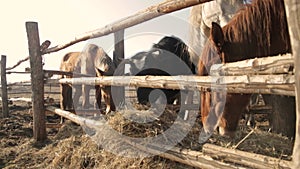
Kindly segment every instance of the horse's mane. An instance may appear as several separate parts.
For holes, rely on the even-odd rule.
[[[233,43],[234,44],[243,45],[243,53],[244,57],[254,57],[266,55],[276,55],[282,53],[290,52],[291,49],[286,17],[285,11],[284,4],[283,0],[254,0],[252,4],[246,6],[238,12],[238,13],[227,25],[223,27],[224,36],[225,40]],[[277,38],[280,43],[282,49],[276,49],[273,42],[277,40]]]
[[[190,54],[188,50],[188,46],[180,39],[178,37],[172,36],[167,36],[163,38],[156,44],[153,44],[152,48],[156,48],[165,50],[170,52],[174,54],[179,57],[182,61],[186,63],[189,68],[191,68],[192,73],[195,74],[195,66],[192,62],[190,56]]]

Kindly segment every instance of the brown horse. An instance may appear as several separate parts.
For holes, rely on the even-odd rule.
[[[209,41],[206,44],[202,52],[198,65],[198,75],[205,76],[209,75],[210,69],[213,64],[218,63],[233,62],[257,57],[272,56],[291,52],[290,38],[288,32],[288,28],[283,0],[255,0],[252,4],[244,7],[227,25],[222,28],[216,23],[212,23],[212,27]],[[216,92],[203,92],[201,95],[201,114],[205,133],[211,133],[218,125],[221,134],[233,136],[238,124],[241,113],[247,108],[251,94],[227,94]],[[294,102],[290,102],[288,106],[294,107]],[[286,99],[286,97],[282,97],[282,99]],[[271,96],[274,97],[281,97],[279,96]]]
[[[79,58],[80,52],[71,52],[66,54],[65,54],[61,62],[60,69],[61,71],[72,72],[76,71],[75,68],[79,61]],[[61,109],[65,110],[69,109],[73,109],[72,92],[72,86],[68,84],[60,84],[61,95],[60,99],[60,103]],[[63,75],[62,74],[60,78],[70,78],[74,77],[71,75],[69,76]],[[76,92],[81,92],[81,89],[76,88],[74,89],[78,91]]]
[[[95,61],[95,65],[96,73],[97,77],[108,76],[113,76],[116,69],[116,66],[112,60],[106,53],[102,48],[98,48],[98,51],[97,58]],[[101,101],[101,96],[104,100],[106,105],[106,110],[105,112],[106,114],[112,111],[115,111],[116,109],[112,95],[112,87],[110,86],[105,86],[97,85],[95,86],[96,92],[97,104],[100,109]]]
[[[105,76],[112,76],[115,70],[115,66],[111,59],[105,52],[102,48],[92,44],[88,44],[86,48],[81,52],[72,52],[68,53],[64,56],[60,66],[60,70],[69,72],[73,72],[77,74],[76,76],[61,76],[61,78],[67,78],[76,77],[81,75],[94,77]],[[89,98],[89,94],[92,87],[95,87],[96,91],[96,101],[94,107],[98,106],[100,109],[101,101],[102,96],[106,104],[106,113],[110,112],[115,110],[115,106],[112,99],[111,94],[111,88],[108,86],[103,86],[95,85],[97,86],[79,85],[74,85],[73,89],[75,89],[73,100],[72,98],[72,86],[65,84],[61,84],[61,102],[60,104],[62,109],[76,109],[79,104],[79,98],[83,95],[81,107],[84,108],[89,108],[91,104],[90,105]]]
[[[211,26],[211,22],[215,22],[220,24],[222,26],[226,25],[234,16],[238,10],[244,7],[243,0],[220,0],[216,1],[212,1],[194,6],[191,9],[189,20],[189,49],[190,56],[194,64],[197,65],[199,61],[199,56],[210,34]]]

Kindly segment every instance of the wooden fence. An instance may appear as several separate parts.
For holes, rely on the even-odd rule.
[[[93,77],[71,78],[67,78],[59,80],[60,83],[76,84],[99,85],[123,86],[144,87],[156,88],[177,89],[205,91],[213,90],[225,90],[229,93],[251,93],[276,94],[294,96],[295,92],[295,79],[290,67],[293,67],[293,62],[291,54],[286,56],[259,58],[216,66],[213,66],[211,76],[114,76],[97,78]],[[270,72],[276,72],[276,75],[269,75]],[[227,76],[220,76],[220,74],[224,74]],[[246,74],[241,74],[245,70]],[[239,68],[235,67],[239,64]],[[256,65],[251,64],[256,62]]]
[[[283,1],[285,2],[285,8],[287,13],[287,17],[289,28],[289,33],[291,38],[292,52],[294,56],[295,72],[295,79],[299,79],[295,81],[296,109],[296,127],[295,140],[293,152],[293,163],[292,168],[300,168],[300,115],[300,80],[299,82],[300,76],[300,46],[300,32],[299,34],[300,26],[300,1],[296,0],[291,0],[287,1]]]
[[[89,32],[83,36],[77,37],[72,41],[41,51],[39,39],[38,26],[36,22],[26,22],[26,28],[28,39],[32,85],[33,117],[33,125],[34,137],[36,141],[45,141],[46,136],[44,97],[44,76],[42,68],[42,64],[41,55],[44,54],[58,51],[79,42],[121,31],[127,28],[165,14],[181,9],[209,1],[211,0],[176,0],[172,1],[168,0],[160,4],[148,8],[131,16],[106,26],[104,28]],[[216,88],[223,88],[226,83],[228,92],[234,92],[230,89],[230,85],[239,82],[244,83],[239,86],[239,92],[245,92],[254,93],[252,92],[277,94],[296,95],[297,111],[296,136],[293,155],[293,168],[300,168],[300,106],[300,82],[294,79],[300,79],[300,71],[299,69],[300,61],[299,57],[287,56],[282,62],[288,61],[289,62],[279,69],[268,69],[275,72],[279,71],[283,74],[278,76],[265,75],[265,73],[257,74],[259,66],[252,64],[246,71],[256,70],[255,75],[251,74],[243,75],[239,74],[233,69],[228,69],[228,64],[219,68],[217,72],[222,75],[233,75],[237,76],[232,78],[229,84],[230,76],[222,77],[215,79],[215,77],[193,77],[194,82],[198,90],[206,90],[210,88],[212,80],[216,80]],[[126,85],[153,87],[159,86],[169,88],[187,88],[190,82],[190,77],[175,77],[176,80],[172,82],[172,77],[167,77],[171,79],[162,81],[162,79],[158,77],[144,76],[146,77],[115,77],[93,78],[89,78],[83,79],[90,84],[106,84],[119,86]],[[288,15],[289,29],[292,41],[293,55],[298,56],[300,53],[300,49],[299,45],[300,39],[299,33],[300,27],[299,15],[300,11],[300,2],[296,0],[285,1]],[[295,65],[295,76],[286,72],[286,67]],[[60,80],[60,83],[82,83],[75,79]],[[115,50],[122,58],[122,43],[119,43]],[[202,168],[213,168],[216,166],[205,165],[209,163],[203,162]],[[251,87],[251,83],[260,84],[259,89]],[[74,115],[63,112],[64,116],[71,119]],[[179,79],[184,85],[180,86],[176,85]],[[205,161],[205,159],[198,158],[198,161],[194,162]],[[140,83],[127,81],[133,79]],[[266,78],[270,78],[268,82],[262,80]],[[2,82],[5,83],[5,76]],[[120,36],[114,39],[120,39]],[[56,112],[61,110],[55,109]],[[150,85],[147,84],[151,81]]]
[[[44,86],[41,55],[52,52],[58,51],[76,43],[90,39],[95,38],[113,33],[115,33],[124,29],[162,15],[169,13],[188,7],[202,3],[210,1],[211,0],[183,0],[169,1],[169,0],[154,6],[150,7],[131,16],[120,20],[112,24],[105,26],[104,28],[89,32],[79,37],[75,37],[75,40],[41,51],[40,43],[39,41],[38,26],[36,22],[26,22],[26,28],[28,40],[29,51],[31,71],[32,87],[32,95],[34,119],[33,128],[34,134],[34,138],[38,141],[42,141],[46,139],[46,130],[44,118],[45,116],[45,112],[43,104],[43,91],[44,93],[43,84]],[[121,53],[120,51],[115,53]]]

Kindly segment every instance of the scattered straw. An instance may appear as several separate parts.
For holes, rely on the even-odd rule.
[[[247,135],[234,146],[233,145],[233,149],[235,149],[243,142],[254,132],[254,129],[252,129]]]

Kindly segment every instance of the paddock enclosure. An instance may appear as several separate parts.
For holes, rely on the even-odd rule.
[[[300,30],[299,14],[300,3],[296,0],[285,1],[285,5],[293,54],[274,57],[255,58],[231,63],[212,65],[212,76],[139,76],[87,77],[59,79],[50,79],[52,74],[66,74],[71,73],[51,70],[43,70],[42,61],[42,55],[58,51],[80,42],[114,33],[115,42],[114,55],[114,63],[120,58],[124,58],[124,32],[127,28],[172,12],[210,1],[211,0],[168,0],[101,28],[76,37],[71,41],[64,44],[52,45],[47,40],[41,46],[38,29],[38,22],[26,22],[29,51],[29,56],[25,60],[30,60],[30,71],[20,73],[31,73],[31,80],[24,84],[6,84],[6,73],[18,73],[6,68],[6,56],[2,55],[1,62],[1,81],[2,113],[0,133],[2,153],[0,153],[0,167],[15,168],[21,167],[52,168],[69,168],[73,167],[88,168],[101,168],[105,166],[109,168],[251,168],[300,168],[300,129],[299,96],[300,86],[298,82],[300,59],[298,60],[300,35],[296,33]],[[248,108],[255,113],[256,128],[247,127],[244,117],[240,121],[235,139],[220,136],[216,133],[204,144],[198,144],[198,138],[202,127],[197,105],[168,105],[163,113],[158,116],[149,111],[147,106],[137,104],[134,91],[136,87],[141,87],[206,91],[216,90],[221,92],[225,88],[228,93],[251,93],[284,95],[296,98],[296,127],[295,138],[289,138],[269,131],[269,119],[272,115],[272,109],[259,100]],[[78,85],[92,85],[117,86],[118,95],[116,105],[124,106],[111,114],[103,115],[95,113],[91,110],[76,111],[75,113],[59,109],[59,83]],[[192,124],[185,124],[185,120],[177,118],[177,113],[183,107],[189,111],[184,119],[196,119]],[[162,136],[160,144],[137,141],[131,138],[154,138]],[[172,134],[175,138],[167,136],[166,132],[176,124],[177,128]],[[127,137],[117,137],[104,126],[110,126],[114,131]],[[70,120],[60,125],[60,116]],[[130,109],[124,102],[130,102],[134,110]],[[138,121],[131,121],[130,117]],[[114,152],[121,152],[117,156]],[[130,158],[137,154],[137,158]],[[177,138],[181,141],[176,142]]]

